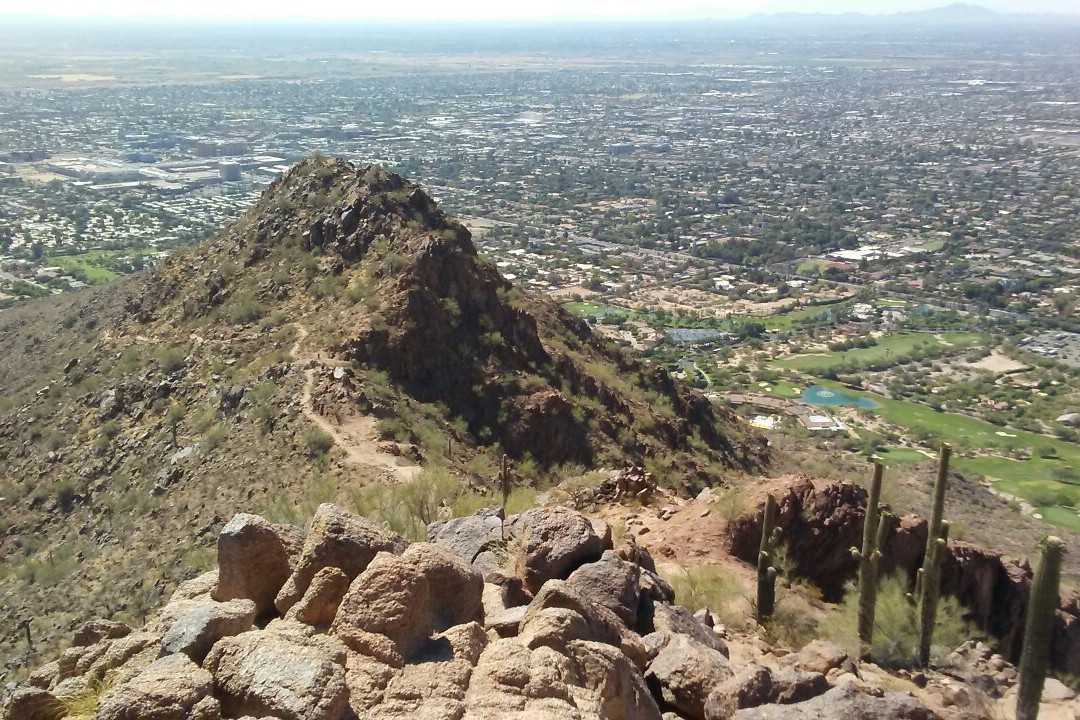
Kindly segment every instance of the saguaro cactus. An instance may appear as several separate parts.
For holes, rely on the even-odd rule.
[[[852,553],[859,562],[858,595],[858,607],[857,618],[861,657],[868,657],[872,644],[880,560],[895,518],[892,514],[882,510],[879,501],[884,468],[882,462],[875,462],[874,471],[865,516],[862,549],[852,548]]]
[[[1064,543],[1059,537],[1049,536],[1041,544],[1041,553],[1030,591],[1019,671],[1019,684],[1016,711],[1016,720],[1036,720],[1047,669],[1050,646],[1058,600],[1060,571],[1066,548]]]
[[[918,663],[923,666],[928,665],[940,589],[940,577],[947,546],[948,524],[943,521],[944,503],[952,447],[943,443],[940,450],[938,471],[935,488],[923,565],[917,576],[916,592],[919,598],[920,639],[918,650]]]
[[[777,572],[773,565],[774,553],[781,531],[776,525],[777,507],[775,498],[771,494],[767,496],[763,517],[761,541],[759,548],[757,572],[757,611],[756,618],[758,623],[764,623],[772,616],[775,606],[775,584]]]

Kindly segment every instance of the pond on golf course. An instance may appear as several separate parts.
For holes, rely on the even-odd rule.
[[[812,405],[830,407],[844,406],[865,409],[872,409],[878,407],[877,403],[868,398],[846,393],[842,391],[818,385],[814,385],[804,390],[801,397],[804,402]]]

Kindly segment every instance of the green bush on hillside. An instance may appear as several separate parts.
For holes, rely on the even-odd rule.
[[[881,579],[878,590],[871,657],[879,665],[889,668],[907,668],[916,666],[919,637],[918,608],[907,599],[907,587],[901,578],[891,575]],[[964,642],[980,636],[979,631],[965,619],[962,607],[955,597],[941,596],[938,606],[934,631],[932,652],[939,656],[946,655]],[[837,609],[818,625],[822,636],[846,648],[854,656],[858,651],[857,619],[858,605],[858,593],[852,585]]]

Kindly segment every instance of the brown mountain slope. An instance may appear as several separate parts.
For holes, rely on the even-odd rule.
[[[181,580],[205,565],[215,532],[240,507],[296,519],[321,500],[342,500],[370,481],[407,479],[421,465],[439,466],[476,487],[491,486],[502,454],[514,459],[515,483],[532,483],[585,468],[641,460],[676,487],[716,483],[721,472],[752,468],[767,459],[764,441],[662,371],[593,336],[586,325],[548,301],[522,294],[477,254],[464,227],[444,216],[421,190],[388,172],[315,158],[299,165],[272,186],[253,211],[206,243],[176,255],[154,271],[100,288],[0,312],[0,397],[0,654],[9,672],[21,666],[27,650],[21,622],[28,619],[38,656],[87,617],[104,615],[138,620]]]

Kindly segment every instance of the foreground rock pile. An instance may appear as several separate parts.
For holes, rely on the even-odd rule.
[[[519,718],[552,719],[890,718],[920,720],[936,716],[908,693],[872,691],[856,680],[857,669],[839,649],[817,642],[774,667],[730,660],[723,628],[714,627],[708,612],[693,613],[675,604],[673,590],[658,574],[649,553],[629,542],[614,546],[608,526],[562,507],[537,508],[506,519],[497,508],[429,527],[429,543],[409,543],[372,522],[329,504],[321,506],[307,529],[272,524],[255,515],[238,514],[224,528],[218,542],[218,569],[182,585],[163,609],[139,631],[109,620],[89,623],[75,635],[73,646],[7,697],[0,716],[9,720],[45,720],[76,715],[97,720],[211,720],[239,718],[291,720]]]

